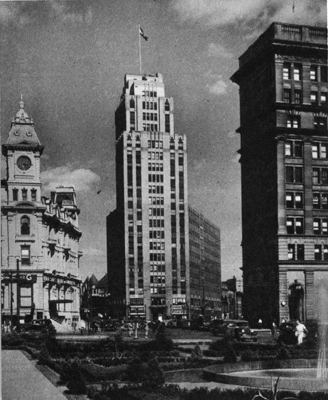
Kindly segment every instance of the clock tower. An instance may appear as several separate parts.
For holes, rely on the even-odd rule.
[[[24,103],[21,98],[20,105],[20,109],[12,120],[11,127],[7,141],[3,146],[3,154],[6,158],[7,162],[7,199],[1,200],[9,206],[13,206],[19,203],[22,207],[22,202],[30,206],[41,204],[40,158],[44,148],[41,144],[35,131],[33,120],[27,113],[24,108]]]

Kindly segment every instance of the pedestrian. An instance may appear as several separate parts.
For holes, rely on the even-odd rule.
[[[135,322],[134,329],[134,338],[137,339],[138,339],[138,322]]]
[[[258,329],[262,329],[262,320],[261,317],[258,321]]]
[[[130,321],[128,324],[128,336],[131,337],[132,336],[133,328],[132,324]]]
[[[149,330],[149,326],[147,321],[146,320],[145,327],[145,338],[148,339]]]
[[[274,339],[276,338],[277,328],[275,321],[273,321],[272,324],[272,330],[271,330],[273,338]]]
[[[297,338],[298,343],[296,344],[300,345],[303,343],[303,339],[304,339],[306,333],[308,332],[307,329],[304,324],[297,320],[296,323],[296,329],[295,334]]]

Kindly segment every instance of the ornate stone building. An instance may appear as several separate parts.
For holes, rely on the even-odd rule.
[[[21,323],[34,319],[51,318],[58,331],[68,329],[79,322],[79,293],[80,289],[79,266],[79,259],[82,254],[79,250],[79,242],[81,235],[78,225],[79,210],[76,205],[76,195],[73,187],[57,187],[49,199],[41,195],[42,184],[40,178],[40,158],[44,149],[39,140],[33,122],[25,110],[21,99],[20,109],[12,121],[8,138],[1,148],[7,163],[7,176],[1,183],[1,270],[2,274],[1,289],[2,318],[16,324],[18,317]]]
[[[268,327],[273,320],[290,319],[314,320],[318,318],[317,300],[321,285],[328,285],[328,169],[327,98],[328,94],[327,59],[327,28],[273,23],[249,48],[239,59],[239,70],[230,78],[240,86],[240,103],[241,125],[238,131],[241,135],[242,211],[244,302],[244,315],[254,323],[260,318]]]

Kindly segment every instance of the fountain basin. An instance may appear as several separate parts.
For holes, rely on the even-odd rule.
[[[277,360],[248,362],[244,362],[229,364],[212,365],[203,369],[203,378],[209,381],[213,381],[228,384],[264,388],[271,388],[272,376],[274,383],[280,376],[278,389],[292,390],[313,392],[324,391],[328,391],[328,382],[323,379],[316,379],[317,360],[298,359],[296,360]]]

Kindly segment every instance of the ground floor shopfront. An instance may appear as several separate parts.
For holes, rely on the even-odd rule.
[[[65,330],[76,329],[80,321],[80,280],[68,277],[60,276],[43,271],[28,270],[20,271],[7,269],[1,273],[1,296],[2,322],[5,324],[15,325],[19,319],[19,323],[29,322],[34,319],[52,319],[56,327]]]

